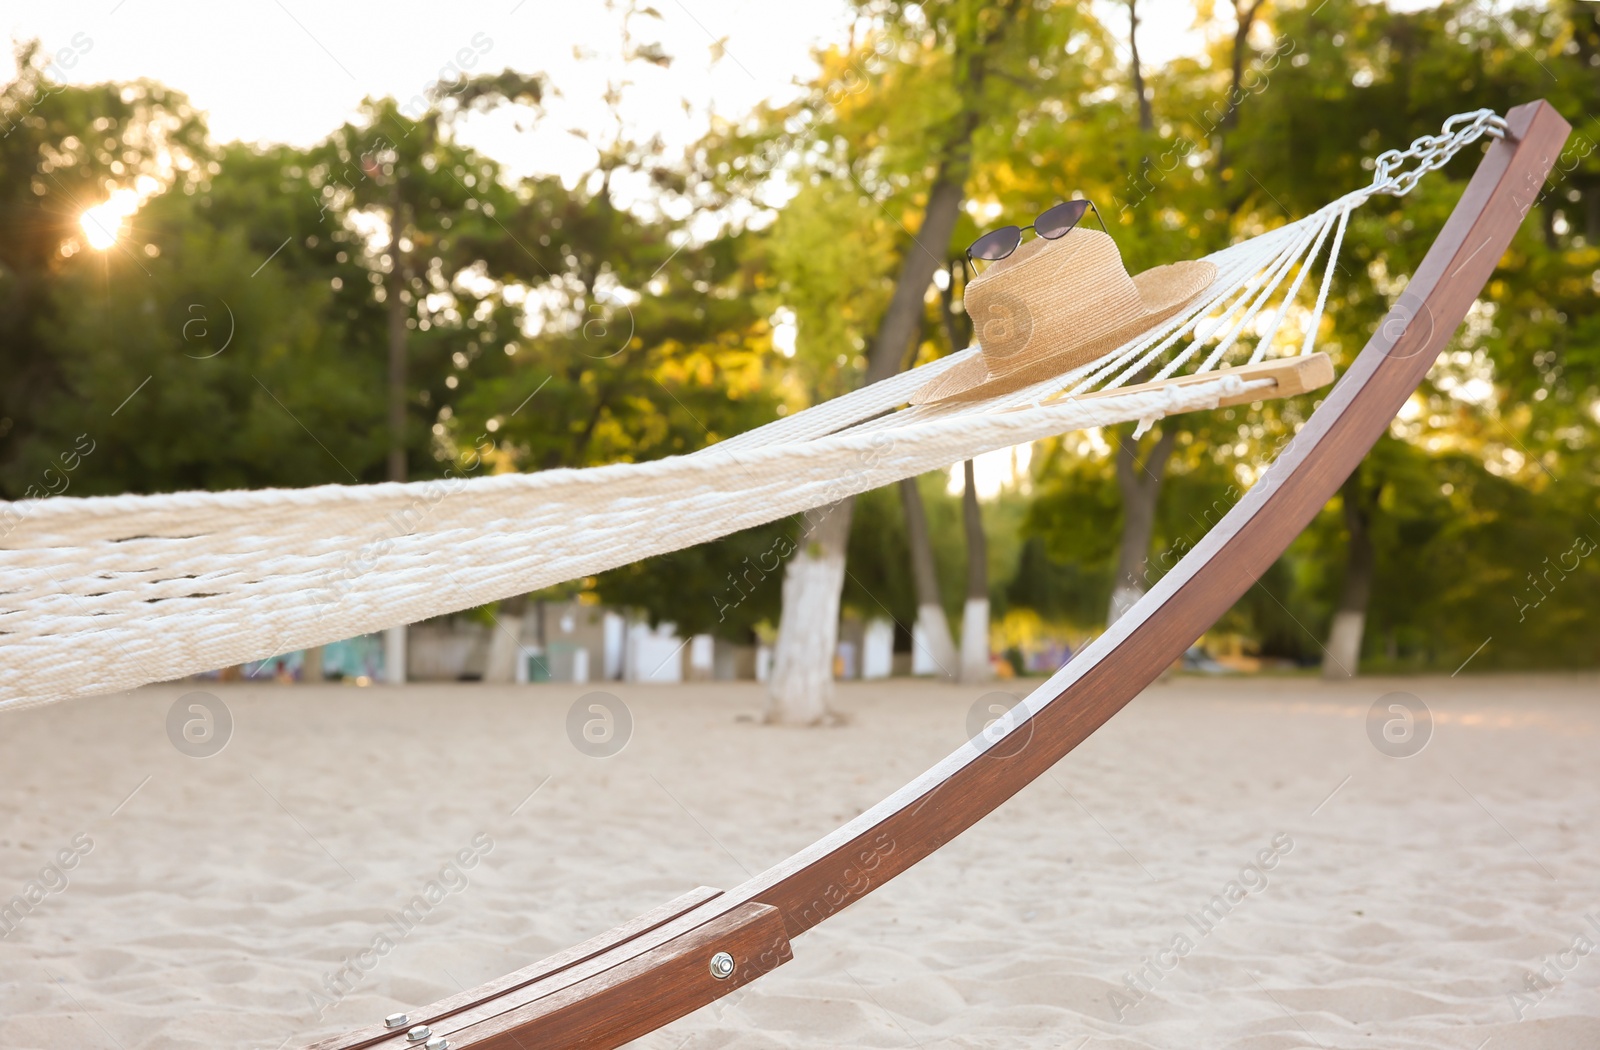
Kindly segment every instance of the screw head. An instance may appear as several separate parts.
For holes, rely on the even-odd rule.
[[[443,1037],[434,1037],[427,1042],[425,1046],[425,1050],[448,1050],[449,1044],[448,1040]]]
[[[409,1019],[407,1014],[403,1013],[390,1014],[385,1018],[384,1023],[386,1028],[398,1028],[406,1025]]]
[[[735,969],[735,963],[733,957],[728,952],[717,952],[710,961],[709,969],[713,977],[719,980],[726,979],[732,975]]]
[[[412,1042],[421,1042],[427,1039],[431,1036],[431,1029],[425,1025],[420,1025],[409,1030],[407,1034],[407,1039]]]

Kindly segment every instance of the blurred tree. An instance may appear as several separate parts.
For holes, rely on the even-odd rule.
[[[365,102],[362,122],[337,129],[319,151],[317,171],[324,206],[333,208],[346,228],[369,230],[365,256],[376,297],[385,307],[386,353],[387,481],[407,481],[414,442],[410,422],[418,400],[408,379],[410,330],[429,332],[442,320],[432,346],[441,350],[457,340],[464,321],[480,322],[493,314],[495,297],[506,282],[527,278],[530,267],[545,268],[532,252],[511,250],[515,236],[495,213],[512,214],[520,202],[499,177],[497,164],[455,145],[450,127],[460,115],[509,103],[536,108],[544,91],[543,78],[507,72],[437,84],[428,92],[431,105],[412,120],[393,99]],[[385,676],[392,684],[405,681],[405,627],[396,626],[385,633]],[[496,631],[489,664],[491,680],[509,680],[517,644],[509,631]],[[378,255],[376,237],[387,234],[386,248]]]
[[[1600,158],[1581,123],[1533,212],[1464,326],[1392,430],[1395,440],[1381,442],[1340,500],[1347,572],[1338,606],[1345,633],[1364,589],[1383,597],[1364,610],[1375,633],[1342,636],[1338,619],[1328,649],[1353,671],[1358,652],[1394,663],[1410,646],[1427,664],[1452,666],[1473,656],[1494,630],[1408,630],[1401,623],[1420,613],[1425,594],[1462,594],[1464,581],[1504,578],[1507,548],[1472,550],[1494,533],[1493,512],[1465,533],[1426,524],[1424,507],[1452,503],[1478,518],[1503,489],[1460,476],[1463,452],[1544,506],[1539,525],[1558,525],[1532,548],[1556,560],[1591,524],[1599,389],[1594,280],[1599,255],[1587,215],[1600,209]],[[1253,104],[1257,125],[1239,139],[1239,165],[1295,210],[1368,176],[1360,164],[1376,150],[1435,130],[1450,114],[1482,105],[1499,110],[1543,95],[1571,118],[1600,103],[1599,59],[1582,42],[1596,38],[1595,8],[1573,4],[1492,11],[1458,1],[1414,11],[1336,0],[1323,9],[1281,12],[1279,39],[1293,40],[1295,53]],[[1344,270],[1330,304],[1328,346],[1348,360],[1404,285],[1471,174],[1478,153],[1459,158],[1400,202],[1381,197],[1365,206],[1347,235]],[[1453,577],[1422,581],[1417,571],[1433,562],[1433,544],[1453,544]],[[1518,663],[1527,651],[1487,649],[1474,666]],[[1552,606],[1582,599],[1586,586],[1576,580],[1548,596]],[[1554,625],[1565,617],[1548,613],[1548,652],[1554,659],[1566,647]],[[1472,621],[1475,613],[1433,606],[1438,623]],[[1348,77],[1327,77],[1318,70],[1346,68]],[[1521,633],[1502,620],[1499,637]],[[1371,588],[1362,586],[1363,566],[1371,566]]]
[[[1595,9],[1583,5],[1489,13],[1465,3],[1397,13],[1379,4],[1334,0],[1327,5],[1279,10],[1255,6],[1250,34],[1239,11],[1204,59],[1181,59],[1148,75],[1156,131],[1151,140],[1137,137],[1137,97],[1083,129],[1108,136],[1116,154],[1128,158],[1126,182],[1117,192],[1117,236],[1130,268],[1198,253],[1305,213],[1367,180],[1374,154],[1436,130],[1447,115],[1481,105],[1499,109],[1544,94],[1570,115],[1593,109],[1595,88]],[[1595,475],[1596,330],[1593,273],[1600,256],[1587,229],[1597,161],[1586,133],[1565,152],[1538,207],[1468,322],[1394,432],[1427,463],[1466,451],[1527,491],[1549,490],[1540,500],[1575,538]],[[1366,621],[1388,620],[1375,641],[1347,631],[1339,646],[1404,661],[1408,645],[1427,636],[1428,664],[1456,666],[1491,633],[1410,632],[1388,619],[1394,610],[1421,615],[1409,587],[1403,600],[1385,581],[1396,570],[1411,574],[1430,539],[1396,474],[1407,457],[1385,452],[1362,466],[1358,482],[1369,495],[1371,557],[1346,558],[1342,499],[1288,555],[1293,571],[1267,573],[1226,622],[1271,649],[1324,658],[1318,641],[1340,605],[1352,613],[1365,589],[1383,597]],[[1404,201],[1376,198],[1354,216],[1318,345],[1346,365],[1384,313],[1444,221],[1475,161],[1474,154],[1429,177]],[[1239,491],[1247,487],[1310,410],[1306,398],[1167,421],[1181,432],[1170,470],[1199,482],[1223,467]],[[1153,580],[1174,561],[1169,511],[1153,514],[1156,555],[1143,575]],[[1043,457],[1040,492],[1045,508],[1072,499],[1059,458]],[[1354,575],[1343,588],[1337,565],[1373,566],[1369,589]],[[1582,567],[1548,604],[1584,594]],[[1059,525],[1060,515],[1040,507],[1031,520],[1034,529]],[[1450,500],[1490,491],[1455,480]],[[1267,621],[1295,622],[1296,644]],[[1187,480],[1161,498],[1188,502]],[[1441,606],[1434,614],[1453,621],[1470,618]],[[1390,513],[1415,523],[1399,530]],[[1136,541],[1133,562],[1150,549]],[[1428,584],[1459,594],[1460,585]]]
[[[72,321],[79,304],[62,301],[55,281],[67,268],[81,266],[92,257],[84,215],[110,200],[130,201],[173,185],[192,188],[211,160],[203,123],[183,95],[147,81],[79,87],[64,83],[66,75],[34,40],[14,47],[18,74],[0,90],[0,332],[0,490],[0,496],[16,499],[38,481],[37,465],[72,447],[40,433],[51,424],[51,410],[71,388],[51,345],[61,323]],[[120,239],[109,244],[106,281],[123,268],[138,275],[149,261]],[[88,218],[98,239],[115,235],[116,217],[99,213]],[[80,33],[65,50],[79,55],[94,47],[90,38]]]
[[[980,682],[990,679],[990,595],[988,543],[977,491],[973,460],[963,462],[963,531],[966,541],[966,597],[961,616],[960,676],[963,681]],[[958,314],[954,305],[955,289],[967,263],[963,257],[950,260],[942,273],[934,276],[938,289],[938,313],[949,353],[955,353],[972,345],[972,325],[964,311]]]
[[[337,284],[359,276],[359,269],[334,262],[337,244],[319,240],[317,210],[308,183],[287,174],[299,158],[287,148],[262,157],[236,146],[222,155],[229,163],[191,192],[166,193],[149,202],[118,242],[129,253],[76,254],[62,267],[52,288],[58,320],[49,332],[49,356],[62,384],[39,399],[40,421],[19,462],[32,472],[80,433],[88,433],[97,447],[72,476],[76,495],[376,481],[383,443],[374,440],[373,372],[358,356],[337,352],[347,329],[333,318]]]
[[[1062,58],[1071,48],[1098,42],[1094,21],[1070,5],[1019,0],[998,4],[959,0],[917,4],[891,0],[864,0],[856,5],[861,40],[823,53],[823,70],[799,103],[768,116],[760,131],[730,137],[730,148],[745,147],[754,158],[733,182],[762,178],[779,169],[802,188],[772,231],[780,297],[798,318],[797,360],[819,395],[893,375],[915,356],[932,277],[951,255],[976,156],[1008,155],[1016,128],[1037,122],[1040,110],[1082,90],[1091,68]],[[852,506],[848,499],[811,517],[807,535],[786,568],[784,610],[770,690],[770,719],[809,724],[825,718]],[[924,594],[928,636],[950,636],[940,602]],[[871,255],[838,250],[865,236],[879,249]],[[840,262],[867,280],[845,284],[831,263]],[[861,289],[847,301],[839,300],[841,286]],[[903,487],[902,493],[914,502],[918,489]],[[953,645],[945,644],[946,660],[953,663]]]
[[[448,445],[484,431],[497,435],[500,469],[550,469],[685,454],[763,423],[780,410],[781,390],[773,378],[772,326],[759,304],[767,278],[752,261],[747,235],[731,224],[707,233],[693,229],[699,183],[692,159],[668,157],[659,138],[636,142],[622,119],[622,102],[631,83],[626,74],[609,84],[605,99],[611,124],[572,131],[596,151],[593,169],[568,189],[557,177],[526,178],[515,189],[515,199],[489,213],[507,230],[508,269],[491,275],[505,284],[498,298],[519,304],[518,330],[505,332],[504,354],[471,347],[447,382],[459,392],[434,429]],[[778,599],[777,570],[789,527],[775,524],[601,574],[589,586],[600,599],[641,609],[653,621],[673,621],[680,630],[749,642],[755,625],[774,616]],[[632,27],[638,18],[655,18],[650,8],[636,8],[624,19],[623,54],[634,63],[664,67],[672,58]],[[517,611],[514,600],[502,604],[502,613]]]

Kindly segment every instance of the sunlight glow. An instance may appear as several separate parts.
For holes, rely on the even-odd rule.
[[[79,224],[90,247],[96,250],[106,250],[115,244],[126,219],[136,212],[141,202],[139,194],[134,190],[125,188],[114,191],[106,202],[86,210],[80,218]]]
[[[783,357],[794,358],[798,333],[797,316],[794,310],[786,306],[780,306],[769,320],[773,326],[772,345]]]
[[[1005,489],[1016,488],[1026,493],[1030,488],[1033,447],[1030,443],[980,454],[974,458],[974,478],[979,501],[995,500]],[[953,496],[962,495],[965,483],[964,466],[958,462],[949,468],[949,478],[946,491]]]

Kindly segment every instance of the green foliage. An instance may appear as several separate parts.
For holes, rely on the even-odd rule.
[[[890,618],[909,631],[916,618],[917,600],[909,561],[903,505],[898,487],[892,486],[857,497],[847,560],[848,573],[842,598],[843,607],[864,619]],[[958,622],[965,596],[965,550],[960,497],[948,494],[948,476],[941,472],[917,478],[928,522],[943,604],[951,622]]]
[[[1580,123],[1546,190],[1462,331],[1386,439],[1360,468],[1363,484],[1381,493],[1372,527],[1377,560],[1365,655],[1382,666],[1452,670],[1492,637],[1472,666],[1592,665],[1595,651],[1580,625],[1596,615],[1593,561],[1572,554],[1594,531],[1600,314],[1593,299],[1600,244],[1600,174],[1589,125]],[[1352,0],[1275,11],[1245,57],[1235,120],[1226,121],[1232,36],[1222,34],[1210,55],[1151,72],[1154,134],[1133,135],[1126,117],[1105,127],[1128,174],[1116,194],[1123,255],[1151,262],[1228,242],[1312,210],[1370,179],[1370,157],[1436,130],[1448,115],[1481,106],[1500,109],[1544,95],[1571,118],[1594,111],[1599,90],[1596,10],[1582,4],[1494,13],[1464,2],[1405,12]],[[1404,199],[1374,198],[1352,219],[1318,345],[1346,365],[1365,342],[1444,223],[1479,155],[1471,149]],[[1312,407],[1302,399],[1169,420],[1187,431],[1164,488],[1150,567],[1158,576],[1198,539],[1195,507],[1231,503]],[[1245,635],[1263,652],[1315,661],[1343,580],[1346,537],[1337,500],[1218,626]],[[1094,542],[1117,529],[1118,515],[1109,459],[1044,456],[1029,528],[1054,555],[1103,572],[1109,553]],[[1155,157],[1153,168],[1130,158]]]
[[[0,91],[0,318],[0,468],[0,497],[15,498],[37,480],[31,466],[19,463],[16,450],[34,441],[51,422],[46,405],[66,390],[62,364],[53,350],[53,340],[78,305],[61,301],[56,282],[67,268],[83,264],[72,256],[82,245],[79,216],[105,199],[108,186],[133,184],[140,176],[192,187],[208,160],[203,124],[184,96],[149,82],[78,87],[59,84],[45,69],[45,57],[35,41],[16,47],[18,75]],[[73,446],[50,440],[51,452],[38,458],[48,463],[54,454]],[[115,265],[140,265],[140,260],[125,249]]]
[[[783,566],[794,548],[790,523],[783,521],[736,533],[713,543],[698,545],[606,572],[594,582],[594,591],[608,603],[646,610],[652,623],[672,621],[682,637],[706,632],[741,644],[753,641],[757,624],[777,622],[782,596],[781,587]]]

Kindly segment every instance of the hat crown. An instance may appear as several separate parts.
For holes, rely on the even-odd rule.
[[[1112,238],[1102,231],[1076,228],[1056,240],[1036,238],[1023,244],[1014,254],[995,263],[969,283],[963,300],[989,373],[999,375],[1022,367],[1054,346],[1116,328],[1143,312],[1143,302]]]

